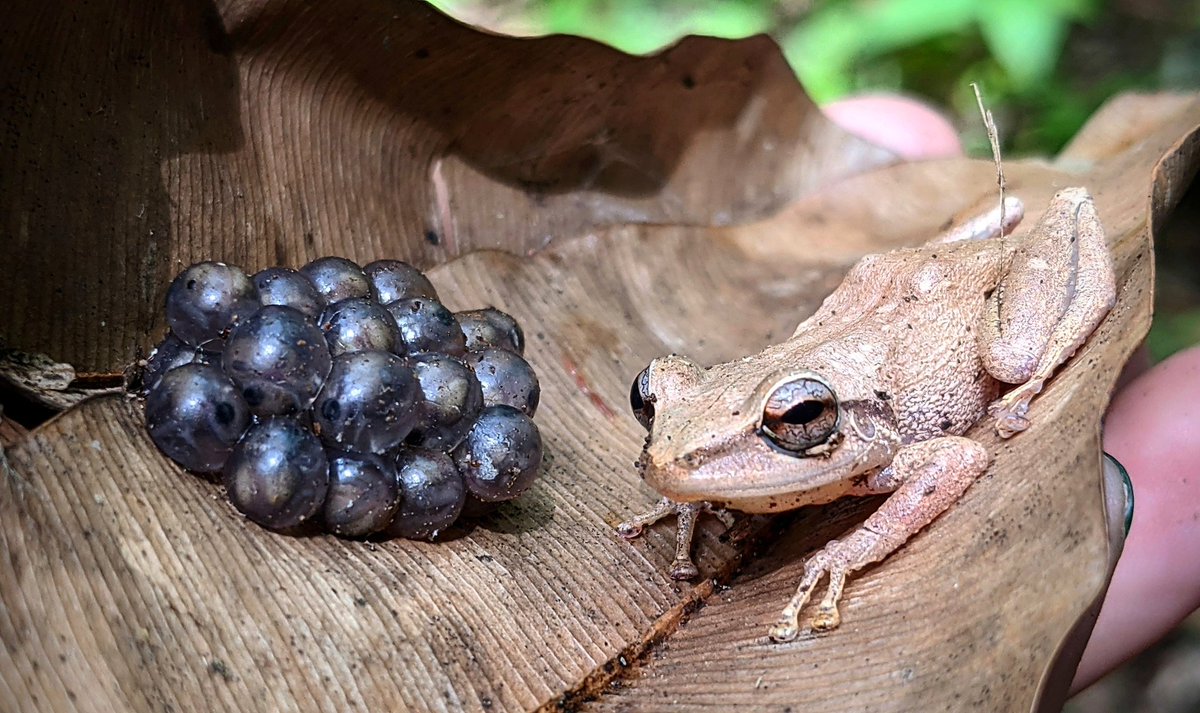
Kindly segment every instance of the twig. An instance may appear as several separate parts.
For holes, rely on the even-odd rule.
[[[1005,223],[1005,192],[1006,184],[1003,170],[997,129],[991,111],[985,108],[980,89],[978,83],[972,82],[971,86],[975,94],[977,104],[983,120],[991,148],[996,168],[1000,202],[999,222],[1002,236]]]

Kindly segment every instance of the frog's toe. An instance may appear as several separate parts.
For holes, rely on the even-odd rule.
[[[998,420],[996,426],[997,433],[1003,438],[1010,438],[1027,429],[1030,425],[1028,419],[1017,416],[1013,416],[1003,420]]]
[[[840,614],[836,605],[822,605],[814,616],[812,622],[812,629],[815,631],[828,631],[837,628],[840,624]]]
[[[642,534],[644,527],[643,523],[636,521],[627,521],[621,523],[616,527],[616,531],[619,536],[625,539],[632,539],[636,538]]]
[[[772,641],[779,643],[785,643],[793,640],[799,635],[799,625],[797,616],[789,618],[782,619],[769,630],[769,636]]]
[[[1029,427],[1030,423],[1029,419],[1025,416],[1019,413],[1005,409],[997,409],[995,413],[995,429],[998,435],[1003,438],[1010,438],[1023,431]]]
[[[1028,411],[1028,403],[1021,401],[1011,405],[1002,399],[992,404],[987,411],[995,418],[994,425],[997,434],[1003,438],[1009,438],[1029,428],[1030,422],[1026,415]]]
[[[690,580],[696,578],[699,573],[698,566],[689,558],[677,559],[672,563],[669,573],[670,578],[678,581],[685,580]]]
[[[616,526],[616,533],[623,538],[630,539],[638,537],[646,526],[654,523],[678,511],[679,505],[663,497],[651,510],[636,515]]]

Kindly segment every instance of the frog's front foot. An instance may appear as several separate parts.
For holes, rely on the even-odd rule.
[[[671,578],[677,580],[689,580],[698,576],[698,569],[691,557],[690,551],[697,518],[701,511],[710,510],[709,503],[679,503],[663,497],[653,509],[618,525],[617,531],[620,536],[626,539],[631,539],[640,535],[645,527],[675,513],[678,519],[675,557],[669,571]]]
[[[810,557],[804,564],[804,574],[795,594],[780,616],[779,620],[769,631],[770,638],[777,642],[787,642],[796,638],[800,631],[799,616],[802,609],[825,574],[829,574],[829,586],[826,596],[820,603],[813,617],[811,627],[813,631],[827,631],[837,628],[840,624],[838,605],[848,573],[863,554],[874,548],[873,533],[865,534],[861,531],[853,534],[847,541],[832,540],[821,550]]]
[[[771,640],[778,642],[792,641],[800,633],[799,614],[822,579],[828,574],[828,588],[811,621],[811,631],[822,632],[837,628],[841,623],[839,605],[848,575],[869,563],[879,561],[903,542],[908,535],[892,537],[873,530],[872,525],[879,527],[878,512],[863,525],[841,540],[832,540],[805,561],[803,575],[795,594],[769,633]],[[926,486],[931,494],[937,488]]]

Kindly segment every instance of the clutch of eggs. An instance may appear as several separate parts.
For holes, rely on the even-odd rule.
[[[261,526],[282,531],[315,520],[331,533],[352,538],[380,533],[430,540],[464,514],[481,513],[526,491],[535,481],[542,457],[542,440],[533,418],[541,394],[536,374],[523,356],[524,334],[514,318],[492,307],[455,313],[443,306],[433,285],[417,268],[397,260],[380,260],[362,267],[341,257],[324,257],[295,270],[274,266],[250,276],[235,266],[205,261],[182,270],[168,289],[165,314],[171,331],[147,359],[142,377],[147,428],[154,443],[167,456],[190,472],[221,477],[232,505]]]

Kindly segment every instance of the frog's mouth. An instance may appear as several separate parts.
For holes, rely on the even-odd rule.
[[[850,450],[834,449],[823,454],[805,457],[783,454],[764,442],[736,453],[706,452],[702,449],[693,450],[676,459],[658,458],[653,447],[644,451],[636,466],[645,482],[666,497],[676,502],[707,502],[742,511],[757,513],[779,512],[804,505],[829,502],[849,493],[853,486],[853,477],[863,465]]]

